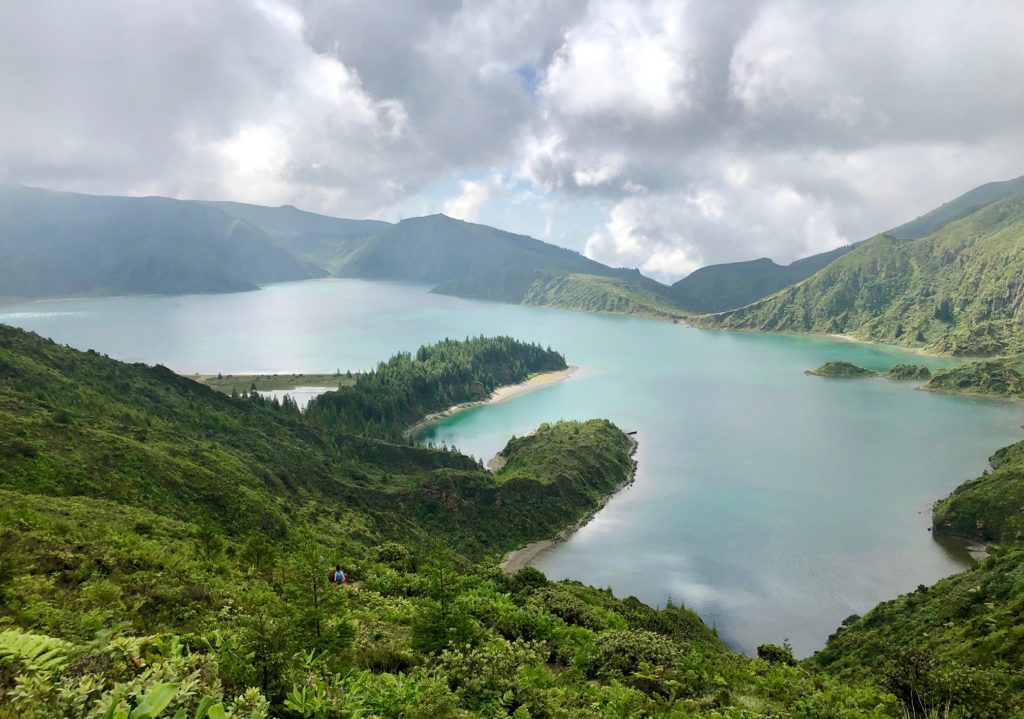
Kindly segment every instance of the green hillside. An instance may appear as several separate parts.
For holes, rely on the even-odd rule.
[[[102,197],[0,185],[0,253],[5,259],[0,265],[0,295],[18,297],[160,293],[222,292],[254,289],[260,283],[318,277],[325,273],[278,248],[262,230],[212,207],[163,198]]]
[[[494,475],[457,453],[392,444],[317,427],[289,405],[225,395],[157,367],[129,365],[62,347],[25,332],[0,326],[0,718],[16,717],[171,716],[294,717],[582,717],[790,716],[899,717],[896,700],[870,681],[842,682],[791,663],[784,649],[765,647],[763,660],[729,653],[694,613],[672,606],[659,610],[572,582],[551,583],[533,569],[506,576],[493,566],[504,551],[570,526],[629,477],[633,442],[606,420],[555,423],[507,444],[505,469]],[[339,561],[352,585],[332,586],[326,574]]]
[[[934,512],[934,527],[936,532],[987,542],[1012,542],[1024,540],[1024,441],[999,450],[991,459],[991,471],[976,479],[965,483],[937,505]]]
[[[986,206],[1002,200],[1024,194],[1024,176],[1011,180],[987,183],[971,190],[916,219],[891,230],[886,234],[903,239],[919,239],[935,232],[947,224],[970,214]]]
[[[862,617],[850,616],[811,661],[838,679],[852,683],[876,676],[902,701],[909,717],[1019,718],[1024,701],[1024,634],[1020,620],[1024,607],[1024,547],[1017,543],[963,572],[875,607]]]
[[[701,326],[731,329],[831,333],[846,333],[861,339],[924,348],[934,352],[958,355],[997,355],[1024,351],[1022,296],[1024,264],[1024,197],[1017,197],[994,204],[946,226],[934,234],[918,240],[898,240],[883,234],[861,245],[805,281],[745,308],[696,319]]]
[[[702,267],[671,286],[671,293],[678,305],[691,313],[705,313],[720,312],[744,306],[807,278],[851,250],[856,245],[850,245],[795,261],[788,265],[779,265],[767,258]]]
[[[433,289],[434,293],[507,302],[526,305],[555,307],[569,310],[635,315],[665,319],[685,316],[665,287],[640,275],[612,277],[589,274],[555,274],[531,270],[501,270],[443,283]]]

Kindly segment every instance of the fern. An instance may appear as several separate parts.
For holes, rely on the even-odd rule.
[[[44,635],[28,633],[17,630],[0,631],[0,665],[11,664],[20,667],[22,671],[32,674],[53,674],[64,668],[70,662],[69,655],[74,646],[66,641]]]

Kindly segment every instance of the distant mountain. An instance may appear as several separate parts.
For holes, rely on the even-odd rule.
[[[986,206],[1004,199],[1024,194],[1024,176],[1011,180],[987,183],[972,190],[912,221],[890,230],[887,234],[902,239],[919,239],[935,232],[948,223],[966,216]]]
[[[407,219],[397,223],[337,218],[304,211],[291,206],[269,207],[233,202],[183,201],[164,198],[105,197],[5,186],[0,189],[0,248],[7,261],[0,271],[0,296],[16,297],[241,291],[269,282],[329,276],[401,280],[439,286],[439,293],[519,303],[665,317],[680,314],[667,288],[634,270],[614,269],[569,250],[533,238],[439,215]]]
[[[578,273],[613,276],[624,273],[587,258],[574,251],[552,245],[524,235],[515,234],[484,225],[457,220],[441,214],[406,219],[373,235],[334,272],[340,276],[380,279],[393,279],[431,283],[459,280],[497,271],[530,270],[560,273]]]
[[[919,347],[955,355],[994,355],[1024,352],[1024,194],[997,202],[951,223],[929,236],[914,240],[901,240],[885,234],[863,243],[808,279],[746,307],[696,319],[703,326],[731,329],[832,333],[846,333],[862,339]]]
[[[290,205],[272,207],[224,201],[202,202],[243,220],[265,231],[275,243],[299,259],[317,266],[332,274],[347,262],[350,254],[363,246],[370,237],[392,227],[391,223],[374,220],[360,220],[337,218],[300,210]]]
[[[849,245],[795,261],[788,265],[779,265],[767,258],[731,263],[706,266],[695,271],[671,286],[671,294],[680,307],[695,313],[719,312],[744,306],[808,277],[851,250],[855,246]]]
[[[253,289],[264,282],[304,279],[323,275],[323,271],[299,260],[277,246],[262,229],[208,205],[157,197],[138,198],[94,196],[13,186],[0,186],[0,295],[22,297],[156,293],[224,292]]]

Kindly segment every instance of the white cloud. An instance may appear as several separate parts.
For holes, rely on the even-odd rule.
[[[454,218],[470,221],[478,221],[481,211],[487,202],[503,194],[505,190],[505,184],[501,174],[493,173],[484,179],[477,181],[465,180],[458,182],[461,190],[459,195],[444,202],[442,209],[442,213]]]
[[[782,262],[874,234],[913,217],[982,182],[1024,174],[1024,96],[1016,79],[1024,74],[1024,3],[917,0],[822,4],[816,0],[742,0],[733,4],[663,0],[527,0],[343,3],[326,0],[239,0],[138,3],[98,0],[92,3],[7,3],[0,13],[0,181],[96,192],[161,194],[283,203],[344,215],[389,217],[441,207],[450,215],[517,222],[612,264],[633,265],[669,281],[701,264],[768,256]],[[457,197],[443,196],[453,177],[460,183]]]
[[[633,3],[622,0],[602,0],[591,3],[585,21],[566,32],[564,44],[559,48],[547,69],[540,93],[554,111],[572,116],[611,116],[646,122],[665,118],[692,105],[690,93],[692,52],[687,34],[688,27],[683,14],[685,4],[678,2]]]

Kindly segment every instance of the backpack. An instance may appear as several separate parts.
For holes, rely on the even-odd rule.
[[[344,573],[343,570],[338,570],[333,573],[332,578],[333,583],[343,583],[347,580]]]

